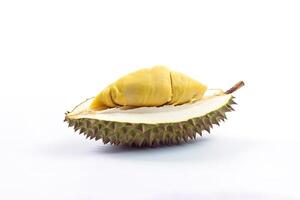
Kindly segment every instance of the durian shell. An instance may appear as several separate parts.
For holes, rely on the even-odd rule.
[[[231,105],[235,104],[233,95],[227,103],[218,109],[208,113],[200,117],[193,118],[186,121],[171,123],[148,124],[144,123],[127,123],[86,118],[72,119],[68,117],[69,112],[66,113],[65,120],[69,125],[69,127],[74,127],[74,130],[86,136],[86,138],[98,140],[102,139],[103,143],[105,144],[109,143],[113,145],[122,145],[140,147],[153,147],[161,145],[168,145],[177,144],[191,140],[195,140],[198,133],[201,137],[204,130],[209,133],[213,126],[214,125],[218,125],[226,119],[226,113],[234,110]]]

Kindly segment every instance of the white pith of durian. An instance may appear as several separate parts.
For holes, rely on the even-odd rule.
[[[89,107],[90,104],[93,100],[93,98],[87,100],[73,110],[73,111],[67,114],[70,119],[77,119],[84,118],[100,120],[109,121],[129,123],[142,123],[149,124],[170,123],[174,123],[188,120],[194,118],[203,116],[213,111],[217,110],[228,103],[233,96],[230,94],[222,94],[221,96],[219,91],[210,90],[204,98],[195,102],[176,106],[172,105],[167,105],[159,107],[142,107],[124,110],[124,109],[118,107],[99,111],[90,110]]]

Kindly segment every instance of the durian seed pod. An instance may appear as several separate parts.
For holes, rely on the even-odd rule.
[[[75,114],[72,113],[85,102],[76,107],[72,112],[66,112],[64,121],[68,123],[69,127],[74,127],[75,132],[83,133],[88,139],[102,140],[104,144],[109,143],[113,145],[123,145],[135,147],[153,147],[161,145],[170,145],[177,144],[191,140],[195,140],[197,135],[197,134],[201,136],[205,130],[209,134],[214,125],[220,125],[221,122],[227,120],[226,113],[233,111],[232,105],[237,104],[233,99],[232,93],[244,85],[242,81],[237,84],[228,90],[211,98],[213,99],[219,96],[228,96],[225,102],[214,110],[203,115],[178,122],[148,123],[143,122],[141,123],[136,122],[134,123],[130,122],[110,121],[95,118],[87,117],[85,110]],[[179,108],[182,106],[176,106]]]

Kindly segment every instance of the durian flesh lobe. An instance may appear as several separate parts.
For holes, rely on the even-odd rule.
[[[236,85],[226,92],[209,90],[204,85],[193,80],[179,73],[177,77],[179,79],[177,89],[178,92],[173,99],[174,93],[174,88],[168,89],[175,83],[168,85],[167,74],[170,79],[172,73],[167,68],[161,67],[149,69],[150,76],[147,84],[141,85],[137,84],[136,79],[142,77],[141,82],[145,79],[145,71],[141,70],[120,79],[116,83],[112,84],[103,91],[96,97],[88,99],[74,108],[71,112],[67,112],[65,116],[65,121],[82,135],[82,133],[88,138],[97,140],[101,139],[105,144],[110,143],[114,145],[122,145],[142,147],[146,146],[151,147],[161,145],[179,144],[183,141],[186,142],[191,139],[195,139],[198,133],[201,137],[203,131],[209,132],[214,124],[219,125],[220,122],[226,119],[226,112],[233,111],[232,105],[237,103],[233,102],[234,97],[230,94],[243,85],[243,81]],[[128,104],[128,97],[124,98],[123,94],[126,89],[123,85],[132,87],[136,85],[138,91],[146,92],[148,90],[154,91],[153,95],[148,95],[146,100],[136,95],[137,100]],[[153,82],[159,74],[158,72],[166,73],[160,81],[164,87],[159,84],[157,85]],[[123,92],[114,96],[110,94],[114,87]],[[124,109],[124,106],[132,106],[138,108]],[[99,102],[100,97],[107,99]],[[150,73],[154,69],[158,71]],[[149,83],[155,84],[152,87]],[[199,90],[200,94],[195,95]],[[180,87],[180,82],[184,85]],[[108,99],[106,95],[111,96]],[[185,94],[186,96],[180,94]]]
[[[201,99],[208,87],[197,81],[190,78],[182,73],[171,71],[167,68],[163,66],[154,66],[156,67],[142,69],[129,74],[121,78],[107,87],[97,95],[89,107],[94,110],[101,110],[120,106],[137,107],[171,105],[179,105]]]

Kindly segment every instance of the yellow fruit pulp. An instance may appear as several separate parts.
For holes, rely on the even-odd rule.
[[[202,98],[207,88],[207,86],[190,78],[182,73],[171,71],[167,68],[163,66],[157,66],[150,68],[142,69],[127,75],[121,78],[107,87],[97,95],[89,107],[94,110],[102,110],[104,109],[122,106],[136,107],[153,106],[160,106],[168,104],[171,105],[178,105],[198,100]]]

